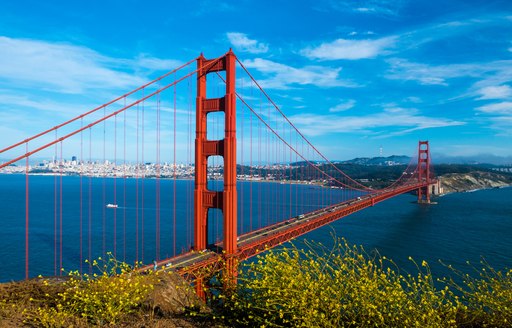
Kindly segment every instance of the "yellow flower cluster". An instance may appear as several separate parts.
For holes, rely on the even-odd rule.
[[[471,280],[468,274],[464,276],[467,286],[460,286],[456,293],[448,282],[443,288],[436,288],[428,263],[422,261],[421,265],[416,264],[417,274],[402,275],[394,262],[377,254],[368,255],[362,247],[349,245],[344,239],[336,239],[333,247],[327,247],[321,244],[306,242],[306,248],[300,249],[294,246],[276,251],[270,251],[253,263],[246,265],[240,272],[237,291],[222,294],[218,297],[229,324],[268,327],[286,326],[301,327],[458,327],[473,321],[485,326],[510,326],[512,297],[511,270],[505,274],[487,269],[485,278]],[[494,319],[482,318],[482,313],[492,315]],[[455,293],[465,295],[462,299]]]
[[[81,274],[77,271],[68,272],[68,279],[65,283],[64,291],[57,294],[57,299],[46,303],[44,307],[39,307],[33,316],[36,325],[46,327],[65,326],[64,322],[69,322],[69,317],[80,318],[97,325],[114,324],[127,314],[131,313],[139,307],[153,289],[153,285],[158,274],[151,271],[144,274],[134,271],[130,266],[114,259],[112,255],[108,253],[108,258],[104,260],[100,258],[91,262],[98,272],[92,275]],[[48,285],[47,280],[42,283]],[[55,306],[47,306],[53,304]]]
[[[483,268],[479,269],[473,266],[468,261],[467,263],[473,270],[476,275],[462,272],[449,266],[452,271],[461,283],[455,282],[453,278],[448,279],[444,278],[441,280],[454,289],[461,296],[461,300],[465,307],[465,311],[460,314],[461,320],[477,325],[495,327],[508,327],[512,326],[512,269],[504,270],[504,272],[495,270],[484,260],[480,261]]]

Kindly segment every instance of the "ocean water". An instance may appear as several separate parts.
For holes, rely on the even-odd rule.
[[[131,263],[137,260],[146,263],[178,254],[189,249],[192,243],[192,226],[193,180],[155,180],[46,176],[29,176],[29,276],[58,274],[61,266],[68,270],[78,269],[87,272],[86,258],[104,257],[107,252],[115,253],[116,258]],[[407,259],[412,256],[419,264],[423,260],[428,261],[435,275],[447,275],[447,270],[438,260],[464,270],[468,268],[466,261],[477,264],[482,258],[497,269],[512,267],[512,187],[446,195],[436,199],[437,205],[420,205],[415,203],[415,196],[407,194],[398,196],[311,232],[297,240],[298,245],[303,238],[328,244],[332,242],[333,236],[345,238],[349,243],[361,245],[369,252],[376,251],[392,259],[406,271],[414,271],[414,264]],[[324,188],[308,185],[238,182],[239,201],[239,233],[255,229],[291,216],[310,211],[327,204],[358,195],[340,190],[331,190],[327,196]],[[0,282],[23,279],[25,275],[25,175],[0,175],[1,228],[0,233]],[[222,218],[219,210],[210,214],[208,236],[211,243],[222,237]],[[110,203],[119,205],[115,210],[104,206]],[[211,189],[219,188],[218,183],[212,182]]]
[[[434,199],[438,203],[433,205],[422,205],[415,203],[413,195],[401,195],[337,221],[328,228],[311,232],[306,238],[324,241],[327,233],[332,232],[354,244],[361,245],[368,251],[377,250],[380,254],[392,259],[401,268],[409,272],[416,272],[415,265],[408,258],[412,257],[418,264],[426,260],[435,276],[448,276],[450,272],[440,261],[447,265],[452,265],[463,272],[476,273],[466,262],[478,268],[482,259],[496,269],[512,268],[512,188],[480,190],[473,192],[448,194]]]

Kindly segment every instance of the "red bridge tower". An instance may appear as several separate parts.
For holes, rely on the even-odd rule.
[[[217,59],[207,60],[201,55],[197,60],[197,78],[196,123],[195,158],[194,222],[194,249],[198,251],[206,249],[208,245],[208,211],[212,208],[222,209],[224,222],[223,229],[224,233],[223,244],[223,249],[226,259],[225,276],[229,279],[236,279],[237,268],[235,254],[237,250],[237,201],[236,178],[236,107],[235,80],[236,58],[231,49],[226,55]],[[213,191],[208,189],[207,182],[208,156],[222,156],[224,160],[224,191]],[[224,97],[218,98],[206,98],[207,74],[225,70],[226,86],[226,93]],[[224,139],[218,140],[207,140],[207,117],[209,113],[223,111],[225,115]],[[202,282],[197,281],[196,289],[201,287]],[[198,290],[198,294],[202,296],[202,291]]]
[[[418,150],[418,183],[426,183],[428,186],[421,188],[418,189],[418,203],[430,203],[430,164],[429,141],[419,141]]]

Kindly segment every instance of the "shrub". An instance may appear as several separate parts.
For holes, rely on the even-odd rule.
[[[444,282],[458,293],[461,297],[461,301],[465,306],[465,311],[460,314],[459,321],[464,324],[481,326],[502,327],[512,326],[512,269],[498,271],[493,268],[483,259],[480,268],[476,268],[467,262],[471,269],[473,274],[463,272],[452,267],[448,266],[460,282],[457,284],[453,278],[444,278],[440,280]]]
[[[65,326],[74,320],[81,319],[94,324],[102,325],[108,323],[113,324],[118,322],[122,317],[135,311],[145,300],[153,288],[153,284],[158,273],[148,272],[144,274],[133,270],[130,266],[114,259],[109,252],[107,260],[94,260],[92,264],[101,273],[90,275],[80,273],[76,271],[69,272],[67,279],[64,283],[64,290],[58,293],[52,301],[45,302],[32,313],[27,313],[27,322],[40,326],[48,327]],[[48,280],[44,280],[42,284],[49,285]]]
[[[456,316],[461,307],[448,287],[441,290],[436,289],[428,266],[425,261],[418,267],[418,275],[402,275],[393,262],[377,253],[370,255],[361,247],[349,245],[345,240],[337,239],[332,249],[321,244],[307,243],[307,248],[299,249],[293,245],[277,252],[270,251],[255,262],[246,266],[240,273],[238,290],[231,294],[221,294],[217,303],[222,309],[230,324],[244,326],[277,326],[338,327],[343,326],[386,327],[443,327],[456,326]]]

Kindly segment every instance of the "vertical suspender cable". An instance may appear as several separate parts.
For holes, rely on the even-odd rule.
[[[57,174],[54,174],[54,276],[57,276],[57,222]],[[57,162],[57,144],[55,144],[55,149],[53,163],[52,162],[54,169]],[[57,140],[58,134],[58,130],[55,130],[55,140]]]
[[[126,110],[123,113],[123,262],[126,262]],[[124,97],[124,107],[126,107],[126,97]]]
[[[173,256],[177,255],[176,254],[176,177],[177,179],[176,172],[176,110],[177,112],[176,103],[176,84],[174,84],[173,95],[173,153]],[[176,74],[174,74],[174,78],[176,82]]]
[[[79,236],[80,242],[80,246],[79,244],[80,252],[80,274],[84,273],[83,272],[83,132],[80,132],[80,160],[79,158],[80,164],[80,197],[79,195],[80,201],[80,218],[79,222],[80,226],[80,238]],[[83,127],[83,118],[81,118],[81,127]]]
[[[141,104],[142,113],[141,118],[142,122],[141,123],[142,134],[141,141],[141,153],[142,169],[141,192],[141,211],[142,209],[141,216],[141,260],[144,264],[144,246],[145,216],[145,210],[144,206],[145,194],[145,185],[146,167],[144,159],[145,151],[144,152],[145,146],[145,103],[144,100]],[[143,98],[145,93],[145,89],[143,89]]]
[[[278,143],[279,148],[278,149],[279,163],[280,163],[279,167],[281,179],[280,184],[281,188],[279,188],[279,194],[280,198],[279,205],[279,214],[277,218],[276,223],[280,221],[283,217],[286,212],[286,201],[287,197],[286,192],[286,185],[283,180],[286,178],[286,170],[285,166],[286,156],[286,152],[285,145],[281,142]],[[281,128],[280,136],[283,136],[283,140],[286,137],[284,121],[282,121]]]
[[[117,114],[114,117],[114,155],[113,172],[112,170],[113,176],[113,196],[114,204],[117,205]],[[116,260],[117,258],[117,209],[115,206],[113,209],[114,211],[113,216],[114,214],[113,221],[113,255]]]
[[[292,155],[292,150],[293,149],[289,148],[289,213],[288,217],[291,218],[292,216]],[[289,141],[291,145],[292,143],[292,132],[291,128],[289,129],[290,133],[290,139]]]
[[[156,186],[155,191],[156,195],[155,199],[156,203],[156,215],[155,247],[155,260],[159,261],[160,257],[160,107],[161,103],[160,94],[158,92],[156,102],[157,100],[156,117]]]
[[[27,155],[25,165],[26,165],[25,170],[25,279],[29,279],[29,158]],[[28,141],[26,144],[26,153],[28,153]]]
[[[102,165],[103,169],[102,178],[102,205],[101,203],[102,209],[102,256],[105,257],[106,249],[106,192],[106,177],[107,171],[105,166],[106,164],[106,121],[103,121],[103,152]],[[104,106],[103,115],[105,118],[106,112],[105,107]]]
[[[192,122],[192,104],[191,100],[192,96],[192,90],[191,86],[190,79],[187,79],[188,93],[188,98],[187,96],[188,104],[188,113],[187,117],[188,121],[187,126],[187,169],[189,169],[192,162],[192,151],[191,153],[192,145],[192,128],[191,130]],[[192,242],[193,238],[192,236],[193,230],[192,226],[193,222],[193,214],[191,210],[187,207],[186,228],[187,226],[187,247],[189,250],[192,246]],[[187,182],[187,204],[193,204],[193,191],[192,184]]]
[[[88,181],[88,252],[89,270],[89,274],[93,273],[92,272],[92,179],[91,174],[89,174]],[[89,168],[92,168],[92,126],[89,130]]]
[[[60,266],[59,264],[59,275],[62,275],[63,261],[63,143],[61,140],[60,145],[60,162],[59,166],[60,170],[60,183],[59,187],[60,189],[59,194],[60,192],[59,200],[60,198],[59,207],[60,205],[59,212],[59,232],[60,236],[59,238],[60,242],[59,259]]]
[[[273,141],[272,140],[273,136],[268,133],[266,133],[267,139],[266,146],[267,144],[267,169],[270,174],[271,170],[271,166],[272,150],[272,145]],[[270,205],[270,200],[274,198],[269,196],[271,196],[271,185],[270,183],[265,187],[267,187],[266,196],[266,206],[267,210],[266,221],[266,225],[269,225],[270,215],[271,215],[270,210],[271,206]],[[270,107],[268,107],[267,110],[267,114],[270,119]],[[260,96],[260,104],[261,102],[261,94]]]
[[[262,130],[261,123],[258,119],[258,164],[259,168],[258,172],[260,179],[263,179],[262,168],[261,170],[262,164],[262,158],[261,154],[262,150],[262,133],[261,135]],[[262,189],[263,189],[261,184],[258,184],[258,228],[261,228],[263,223],[262,222]],[[260,104],[260,113],[262,109],[261,106],[261,102]],[[251,85],[254,86],[253,82]],[[250,112],[248,114],[252,115]]]
[[[300,165],[298,165],[298,156],[296,153],[295,158],[295,163],[297,163],[295,170],[296,183],[295,190],[295,215],[297,215],[299,214],[298,209],[298,197],[300,180],[299,175],[299,171]],[[298,149],[300,149],[298,147],[297,134],[295,134],[295,148]]]
[[[244,135],[244,123],[245,119],[244,114],[245,114],[244,109],[244,103],[240,107],[240,119],[238,119],[238,124],[241,126],[237,129],[239,130],[241,135],[240,150],[240,154],[241,174],[243,178],[244,176]],[[244,217],[245,219],[244,210],[245,201],[244,196],[244,189],[246,184],[246,180],[242,182],[240,190],[240,198],[239,203],[240,201],[239,212],[238,217],[240,222],[239,227],[239,235],[244,233]],[[250,176],[250,168],[248,173]]]
[[[300,169],[301,175],[301,179],[305,182],[303,183],[308,183],[305,181],[307,181],[304,170],[305,166],[305,162],[301,161]],[[308,191],[304,190],[301,194],[301,200],[300,202],[301,206],[299,208],[300,213],[303,213],[304,205],[304,200],[306,192],[310,192],[308,187]],[[301,153],[303,157],[305,155],[304,150],[304,143],[301,139]]]
[[[139,105],[137,105],[136,113],[137,111],[136,120],[136,164],[135,199],[136,206],[135,229],[135,261],[137,265],[139,261],[139,178],[140,174],[139,151]]]
[[[253,115],[249,115],[250,117],[249,123],[250,125],[250,134],[249,138],[250,142],[249,147],[249,151],[250,173],[251,178],[250,183],[250,193],[249,197],[250,203],[249,222],[249,226],[251,231],[255,228],[253,228],[253,181],[252,177],[254,176],[253,163]],[[242,82],[243,84],[243,79]]]
[[[279,213],[279,203],[280,205],[279,194],[280,184],[278,180],[280,178],[279,155],[278,157],[279,152],[278,148],[279,144],[279,141],[275,138],[273,152],[274,160],[273,158],[273,163],[275,163],[275,168],[274,170],[277,184],[274,185],[274,189],[273,193],[275,194],[273,198],[272,199],[272,206],[274,209],[274,214],[272,217],[271,224],[275,223],[276,217],[278,217]],[[275,121],[276,117],[276,115],[274,115],[274,117],[273,121],[276,122],[276,127],[275,125],[276,130],[276,132],[279,127],[279,124]]]

